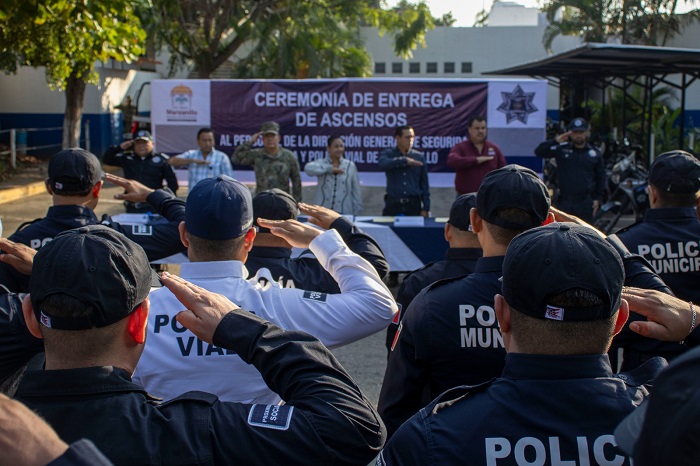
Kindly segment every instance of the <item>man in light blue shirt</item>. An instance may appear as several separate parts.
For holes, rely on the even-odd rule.
[[[215,149],[215,142],[213,129],[207,128],[201,128],[197,134],[197,143],[200,149],[194,150],[190,150],[169,159],[168,163],[175,167],[188,166],[188,189],[192,189],[198,182],[206,178],[215,178],[222,174],[233,177],[233,170],[229,157],[224,153]]]

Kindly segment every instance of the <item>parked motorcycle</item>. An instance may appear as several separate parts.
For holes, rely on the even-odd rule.
[[[640,221],[649,205],[647,189],[647,181],[648,173],[641,160],[641,146],[631,146],[628,154],[620,154],[608,175],[607,188],[607,198],[594,216],[593,224],[607,235],[615,231],[620,218],[624,215],[633,215],[636,221]]]

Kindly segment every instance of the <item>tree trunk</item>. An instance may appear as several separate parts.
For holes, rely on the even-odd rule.
[[[81,124],[86,86],[84,79],[71,75],[67,81],[65,94],[66,98],[66,104],[64,116],[62,146],[63,149],[74,147],[79,147],[80,136],[81,132]]]

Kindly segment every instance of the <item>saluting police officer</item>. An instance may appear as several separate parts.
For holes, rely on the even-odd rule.
[[[257,193],[252,202],[255,226],[259,218],[270,220],[289,220],[296,219],[299,211],[310,216],[309,221],[326,230],[332,229],[338,232],[350,250],[367,260],[374,268],[382,279],[388,274],[389,266],[383,253],[375,240],[366,234],[345,217],[331,209],[321,206],[298,203],[292,195],[280,189],[275,188]],[[298,288],[328,293],[339,293],[340,289],[337,282],[324,268],[316,257],[309,252],[292,259],[292,247],[285,239],[270,233],[269,229],[257,225],[257,232],[252,249],[249,251],[245,266],[252,277],[262,268],[268,269],[273,277],[283,288]]]
[[[501,292],[495,296],[495,311],[507,353],[502,376],[480,385],[458,387],[443,394],[402,425],[386,445],[377,460],[376,465],[435,464],[481,464],[486,465],[563,464],[630,465],[629,458],[616,451],[613,432],[617,424],[648,395],[646,384],[666,365],[662,358],[653,359],[633,373],[614,377],[606,353],[613,335],[621,329],[627,317],[628,305],[621,297],[624,275],[622,260],[613,247],[589,228],[567,223],[556,223],[524,232],[511,241],[505,256]]]
[[[136,137],[132,140],[127,140],[116,146],[110,146],[103,156],[102,163],[122,167],[125,178],[135,180],[152,189],[162,189],[164,179],[169,189],[176,195],[178,187],[178,181],[172,167],[168,163],[169,155],[154,152],[154,146],[152,137],[149,131],[142,130],[137,132]],[[156,212],[151,205],[145,202],[135,202],[124,201],[126,213],[135,213]]]
[[[594,146],[588,143],[589,129],[587,121],[582,118],[575,118],[569,124],[568,131],[542,143],[535,150],[535,154],[540,158],[556,158],[560,194],[555,206],[564,211],[579,217],[585,221],[590,223],[600,205],[606,182],[606,174],[603,156]]]
[[[178,232],[178,225],[185,217],[185,202],[166,190],[149,188],[134,180],[128,180],[112,175],[106,175],[107,180],[124,188],[126,193],[115,195],[115,198],[137,202],[147,202],[169,222],[150,225],[121,225],[105,215],[100,223],[94,211],[98,203],[105,175],[99,161],[95,155],[83,149],[74,148],[61,151],[52,156],[48,165],[48,176],[45,182],[47,191],[51,196],[53,205],[49,208],[45,217],[21,225],[16,232],[8,238],[14,242],[21,243],[39,250],[61,232],[78,227],[102,223],[108,225],[124,234],[144,248],[150,260],[154,261],[180,252],[185,249],[180,240]],[[0,284],[4,285],[9,291],[24,292],[28,291],[29,277],[2,263],[0,267]]]
[[[470,224],[482,247],[483,257],[478,260],[474,272],[465,277],[441,280],[424,289],[405,311],[388,363],[378,402],[378,409],[390,436],[405,421],[436,396],[448,389],[459,385],[481,383],[499,375],[504,365],[505,353],[502,336],[494,315],[493,298],[500,291],[503,257],[511,239],[521,232],[540,225],[549,217],[550,198],[547,189],[534,171],[517,165],[509,165],[486,174],[477,194],[476,207],[470,210]]]

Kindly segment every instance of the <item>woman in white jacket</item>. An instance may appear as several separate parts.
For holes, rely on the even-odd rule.
[[[307,175],[317,176],[319,180],[316,191],[316,204],[324,206],[342,214],[358,215],[362,208],[362,198],[356,165],[351,161],[343,157],[345,148],[343,140],[338,136],[329,136],[328,141],[328,157],[307,163],[304,170]]]

